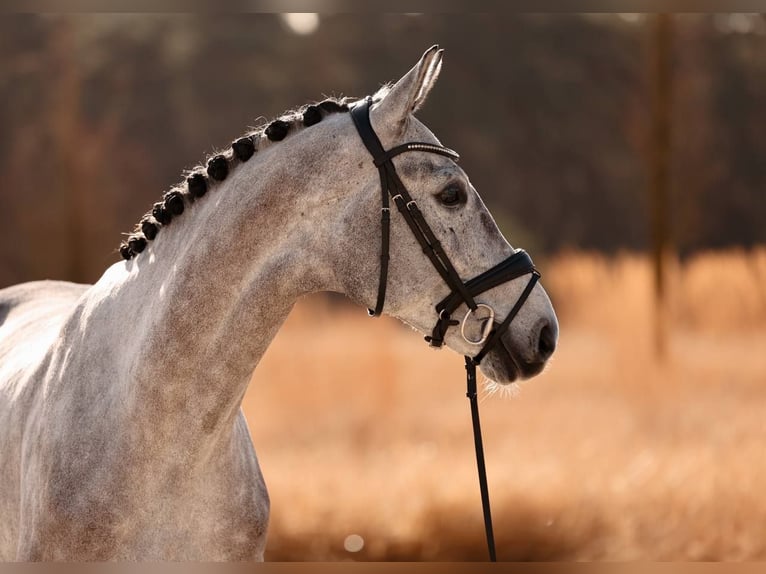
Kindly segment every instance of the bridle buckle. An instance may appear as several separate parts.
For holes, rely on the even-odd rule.
[[[488,304],[478,303],[475,309],[469,309],[462,320],[461,327],[461,334],[466,342],[476,345],[481,345],[485,343],[490,336],[494,323],[495,312]],[[479,310],[479,308],[484,308],[489,311],[489,315],[483,328],[481,336],[478,340],[474,340],[468,337],[465,331],[467,322],[469,318],[474,312]]]

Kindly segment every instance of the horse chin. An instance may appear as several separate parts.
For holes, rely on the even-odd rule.
[[[521,380],[530,379],[542,372],[545,366],[545,361],[533,362],[525,361],[520,351],[514,353],[514,346],[509,334],[505,334],[481,362],[481,370],[487,377],[499,384],[506,385]]]
[[[521,372],[511,353],[510,353],[505,344],[501,342],[494,347],[486,356],[480,365],[481,371],[491,380],[497,383],[505,385],[511,384],[521,377]]]

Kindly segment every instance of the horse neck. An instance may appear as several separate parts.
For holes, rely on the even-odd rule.
[[[337,216],[331,177],[322,173],[333,171],[319,165],[323,158],[306,151],[311,142],[302,142],[298,134],[259,153],[247,163],[235,168],[224,183],[218,184],[160,233],[148,249],[129,262],[116,264],[93,289],[102,295],[103,309],[113,325],[131,325],[130,333],[112,335],[120,350],[111,356],[119,357],[123,395],[142,424],[151,425],[158,441],[170,441],[188,450],[205,446],[230,432],[253,371],[297,299],[307,293],[325,290],[342,290],[329,251],[334,244],[333,219]],[[317,198],[317,189],[325,189]]]

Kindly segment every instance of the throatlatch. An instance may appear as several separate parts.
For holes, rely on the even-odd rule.
[[[469,309],[463,319],[461,332],[467,343],[483,346],[475,356],[465,356],[467,376],[467,395],[470,401],[485,528],[491,561],[496,561],[495,549],[477,399],[476,366],[498,342],[527,299],[540,276],[528,254],[520,249],[503,261],[467,282],[463,282],[418,207],[397,175],[392,158],[402,153],[410,151],[433,153],[457,160],[460,156],[449,148],[426,142],[410,142],[385,150],[371,125],[369,112],[372,101],[369,97],[353,106],[351,116],[365,146],[372,156],[374,165],[378,168],[381,186],[381,257],[378,294],[375,308],[367,310],[370,316],[379,316],[384,308],[388,273],[390,232],[390,195],[426,255],[450,289],[451,293],[436,305],[437,321],[430,336],[424,337],[432,347],[442,347],[449,327],[460,325],[462,321],[452,320],[452,315],[464,302]],[[524,290],[504,320],[498,323],[494,319],[494,310],[488,305],[476,302],[474,298],[484,292],[527,274],[531,276]],[[490,315],[479,339],[469,339],[465,333],[466,320],[480,308],[488,308]]]

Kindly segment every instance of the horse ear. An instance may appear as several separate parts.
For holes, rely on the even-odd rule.
[[[406,124],[408,116],[421,108],[434,85],[440,73],[443,53],[443,49],[439,49],[438,45],[434,45],[425,52],[417,64],[406,74],[387,92],[379,103],[373,107],[372,116],[378,116],[380,124],[388,126],[395,125],[400,129]]]

